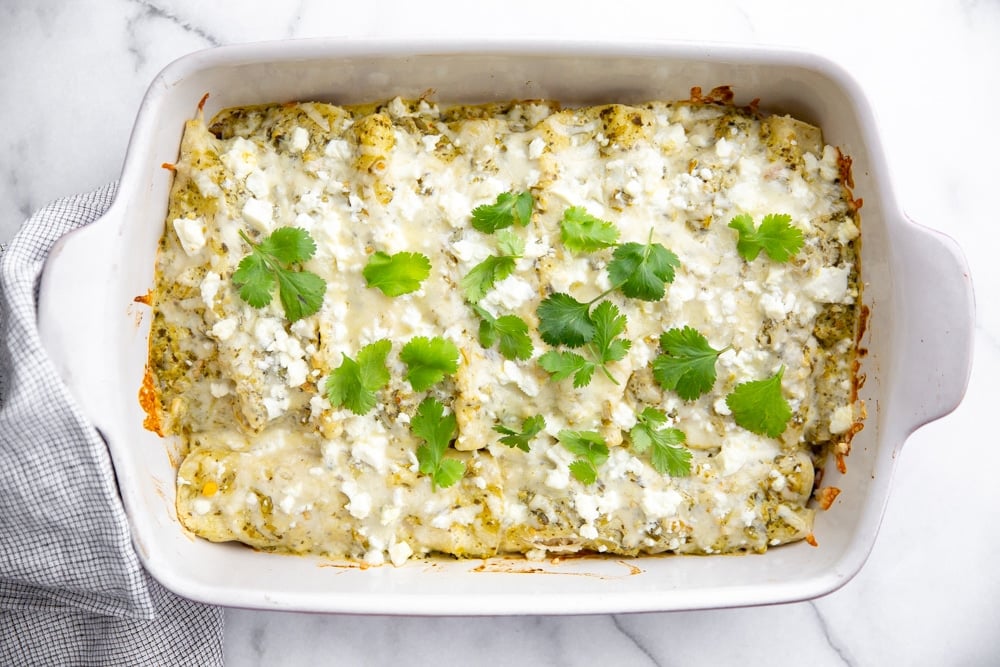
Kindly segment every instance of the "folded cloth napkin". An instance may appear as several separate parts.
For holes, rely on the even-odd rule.
[[[58,201],[32,215],[0,257],[0,665],[213,665],[222,663],[222,610],[188,601],[167,591],[144,571],[135,553],[107,447],[95,429],[90,426],[49,361],[39,339],[36,317],[38,284],[46,256],[60,235],[95,220],[110,206],[116,188],[113,184],[91,193]]]

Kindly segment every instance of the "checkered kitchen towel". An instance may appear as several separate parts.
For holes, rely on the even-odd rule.
[[[89,425],[48,360],[39,340],[36,318],[37,289],[44,261],[54,242],[64,233],[97,219],[110,205],[116,188],[112,185],[91,193],[55,202],[32,216],[0,256],[0,665],[213,665],[222,663],[222,610],[187,601],[166,591],[143,570],[133,549],[108,450],[98,433]]]

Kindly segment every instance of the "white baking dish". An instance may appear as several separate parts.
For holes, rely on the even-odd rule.
[[[856,84],[835,65],[805,53],[707,45],[542,43],[391,43],[364,41],[297,41],[221,48],[193,54],[170,65],[153,81],[138,115],[115,203],[101,220],[62,239],[51,255],[43,277],[39,313],[44,343],[77,401],[108,441],[137,552],[152,575],[177,594],[205,602],[261,608],[368,613],[451,614],[583,613],[688,609],[790,601],[822,595],[843,585],[859,570],[872,547],[889,490],[895,460],[906,437],[919,426],[952,410],[963,396],[970,368],[973,319],[972,291],[966,263],[952,240],[906,220],[893,196],[873,116]],[[719,84],[732,85],[741,103],[758,97],[764,110],[790,113],[825,128],[826,139],[854,158],[855,195],[863,198],[863,271],[871,317],[862,372],[868,377],[861,394],[870,412],[865,429],[855,440],[846,477],[831,467],[825,481],[844,490],[830,511],[820,513],[815,528],[818,548],[801,543],[772,550],[763,555],[626,559],[584,558],[541,564],[519,561],[412,561],[399,568],[356,569],[311,558],[258,553],[242,546],[212,544],[184,533],[174,515],[174,472],[169,443],[144,430],[137,396],[147,352],[149,309],[132,301],[152,286],[153,259],[165,214],[171,175],[159,165],[176,160],[183,125],[204,93],[210,93],[207,116],[226,106],[287,100],[372,101],[397,95],[418,96],[431,88],[436,100],[462,102],[545,97],[571,104],[685,98],[694,84],[707,90]]]

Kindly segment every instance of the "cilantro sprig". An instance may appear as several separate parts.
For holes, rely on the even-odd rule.
[[[651,243],[652,229],[649,242],[643,244],[632,242],[621,244],[615,250],[607,268],[612,283],[627,297],[648,301],[658,301],[665,296],[665,284],[673,281],[676,267],[680,265],[679,259],[674,253],[658,243]]]
[[[562,429],[557,435],[557,440],[571,453],[578,457],[569,467],[570,471],[574,478],[587,485],[594,483],[597,478],[597,469],[609,458],[609,450],[603,437],[595,431],[585,431]]]
[[[682,477],[690,474],[691,452],[684,445],[686,438],[685,433],[679,429],[671,427],[664,427],[668,420],[664,412],[652,407],[646,407],[637,417],[637,422],[629,432],[632,448],[637,453],[643,453],[650,449],[651,464],[660,474],[668,474],[672,477]]]
[[[498,424],[493,427],[493,430],[501,434],[499,441],[511,448],[517,448],[526,452],[530,451],[529,442],[545,428],[546,424],[544,417],[540,414],[537,415],[529,416],[523,420],[520,431],[511,428],[503,424]]]
[[[676,255],[660,244],[652,242],[652,229],[645,244],[630,242],[617,245],[607,267],[612,286],[588,302],[580,302],[569,294],[558,292],[551,294],[541,301],[537,309],[540,336],[546,343],[574,348],[582,346],[593,340],[597,330],[591,309],[593,305],[614,291],[619,289],[625,297],[649,301],[659,301],[665,294],[665,285],[675,278],[675,268],[681,265]]]
[[[551,350],[539,357],[539,365],[551,375],[553,380],[559,381],[572,375],[574,387],[579,388],[589,385],[595,370],[600,369],[613,383],[619,384],[608,369],[608,364],[623,359],[631,347],[631,341],[619,337],[625,332],[627,321],[626,317],[620,314],[618,307],[609,301],[601,301],[589,317],[594,327],[594,334],[585,349],[590,359],[574,352]]]
[[[408,367],[405,377],[415,391],[424,391],[444,379],[446,375],[455,373],[458,367],[459,351],[456,345],[450,340],[440,337],[431,338],[419,336],[413,338],[405,344],[400,353],[400,358]]]
[[[791,225],[791,216],[784,214],[771,214],[764,216],[759,227],[755,229],[752,217],[747,213],[736,215],[727,226],[738,231],[737,252],[747,261],[753,261],[762,250],[775,262],[786,262],[803,247],[804,239],[802,231]]]
[[[621,233],[613,223],[599,219],[590,214],[582,207],[571,207],[566,209],[560,222],[561,238],[564,245],[572,252],[593,252],[598,250],[615,246]]]
[[[420,253],[408,252],[401,252],[391,255],[382,251],[377,251],[371,255],[363,271],[363,275],[369,287],[378,288],[387,296],[393,297],[417,291],[422,283],[430,274],[431,265],[428,257]]]
[[[328,376],[325,387],[325,393],[330,403],[335,407],[345,406],[357,415],[367,414],[376,404],[376,391],[388,384],[391,376],[384,362],[392,346],[388,339],[380,339],[361,348],[355,360],[344,354],[341,365]]]
[[[411,432],[425,442],[417,448],[416,454],[420,473],[430,476],[433,489],[451,487],[465,474],[466,466],[463,461],[453,458],[445,458],[445,454],[457,433],[457,420],[453,411],[445,416],[443,404],[429,396],[421,402],[411,420]]]
[[[564,245],[572,252],[590,252],[613,247],[613,256],[606,267],[613,287],[598,299],[617,289],[627,297],[656,302],[664,297],[666,284],[673,281],[675,270],[680,264],[678,257],[661,244],[652,242],[652,228],[646,243],[629,242],[617,243],[621,232],[613,223],[599,219],[591,215],[582,207],[571,207],[565,211],[560,224],[561,236]]]
[[[511,275],[515,268],[516,260],[523,256],[525,245],[524,240],[509,230],[501,230],[496,233],[500,255],[491,255],[475,266],[461,279],[460,284],[466,299],[473,304],[477,303],[493,288],[495,284]]]
[[[792,415],[791,407],[782,394],[781,382],[785,368],[783,364],[774,375],[762,380],[745,382],[738,385],[727,395],[725,400],[733,415],[735,422],[740,426],[754,433],[776,438],[784,432]]]
[[[482,205],[475,208],[472,213],[472,226],[479,231],[486,233],[492,233],[515,224],[524,227],[529,224],[534,206],[534,198],[528,190],[517,194],[506,192],[499,194],[496,199],[495,203]]]
[[[590,303],[582,303],[566,293],[558,292],[551,294],[541,301],[536,311],[539,320],[538,331],[543,341],[552,345],[565,345],[571,347],[580,347],[593,339],[596,329],[590,315]]]
[[[301,269],[301,264],[312,258],[316,251],[316,244],[306,230],[293,227],[280,227],[256,244],[240,229],[239,235],[251,248],[251,253],[242,259],[232,277],[242,299],[254,308],[266,307],[272,300],[272,293],[277,283],[280,301],[287,319],[292,322],[316,313],[321,306],[326,289],[326,282],[314,273]]]
[[[504,358],[515,360],[525,360],[530,358],[533,353],[534,347],[529,332],[529,327],[523,319],[515,315],[506,315],[495,317],[479,305],[472,308],[480,318],[480,324],[478,332],[479,343],[488,350],[499,341],[499,351]]]
[[[654,379],[663,389],[676,391],[679,396],[686,400],[693,400],[712,389],[716,379],[715,362],[721,354],[730,349],[729,347],[718,350],[711,347],[704,335],[689,326],[671,329],[661,335],[660,344],[663,354],[654,359],[652,367]]]

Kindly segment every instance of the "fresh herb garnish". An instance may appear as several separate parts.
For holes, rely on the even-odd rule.
[[[571,453],[578,457],[569,467],[571,474],[582,483],[588,485],[594,483],[597,477],[597,468],[609,458],[609,450],[606,443],[601,435],[594,431],[581,431],[564,429],[559,431],[557,438],[562,445]]]
[[[515,195],[510,192],[505,192],[498,195],[494,204],[482,205],[475,208],[472,213],[472,226],[479,231],[489,233],[517,224],[523,227],[529,224],[534,205],[534,198],[528,190]]]
[[[715,364],[718,357],[729,348],[718,350],[711,347],[704,335],[689,326],[671,329],[661,335],[660,345],[664,353],[655,359],[652,366],[654,379],[663,389],[676,391],[679,396],[686,400],[693,400],[711,390],[716,378]]]
[[[460,460],[444,456],[457,432],[457,420],[453,411],[444,417],[444,406],[434,398],[428,397],[421,402],[411,420],[411,430],[418,437],[424,440],[424,444],[420,445],[416,452],[420,472],[430,476],[433,488],[446,488],[456,483],[465,474],[466,464]]]
[[[586,348],[590,360],[574,352],[550,350],[539,358],[539,365],[552,375],[553,379],[558,381],[573,375],[573,386],[579,388],[589,385],[595,370],[599,368],[614,383],[619,384],[608,369],[607,364],[624,358],[631,346],[631,341],[619,338],[625,331],[627,321],[625,316],[620,314],[618,307],[609,301],[601,301],[589,316],[590,321],[594,327],[594,333]]]
[[[499,230],[496,235],[499,249],[501,254],[489,256],[470,270],[461,280],[461,285],[465,298],[472,304],[478,303],[496,283],[511,275],[516,265],[516,260],[523,255],[525,244],[523,239],[508,230]]]
[[[665,284],[674,281],[674,269],[681,264],[675,254],[660,244],[651,242],[652,230],[650,240],[643,244],[632,242],[622,244],[615,248],[612,259],[607,268],[612,283],[627,297],[648,301],[659,301],[665,294]]]
[[[316,253],[316,244],[306,230],[293,227],[283,227],[277,229],[258,243],[254,243],[243,231],[238,231],[241,237],[251,248],[251,253],[242,259],[232,277],[233,282],[239,287],[240,297],[253,308],[261,308],[271,303],[273,290],[277,282],[280,299],[287,319],[293,322],[317,312],[322,304],[326,288],[326,282],[316,274],[294,267],[310,259]]]
[[[328,376],[325,387],[327,398],[334,407],[344,406],[359,415],[368,413],[376,404],[375,392],[389,383],[390,375],[385,363],[386,357],[391,348],[391,342],[385,338],[364,346],[359,352],[356,361],[344,354],[342,364]]]
[[[667,421],[666,415],[661,411],[652,407],[647,407],[638,415],[637,422],[629,433],[633,450],[639,454],[651,449],[651,464],[660,474],[668,474],[674,478],[690,475],[691,452],[683,446],[686,440],[685,432],[673,427],[663,428]]]
[[[539,320],[538,330],[542,340],[552,345],[565,345],[571,347],[579,347],[592,340],[595,333],[595,327],[589,312],[591,304],[579,302],[568,294],[557,292],[546,297],[538,306],[537,313]]]
[[[573,375],[573,387],[580,388],[590,384],[596,365],[580,355],[573,352],[550,350],[540,356],[538,360],[539,365],[550,374],[553,380],[560,381]]]
[[[802,231],[791,225],[791,216],[784,214],[769,214],[764,217],[758,229],[754,229],[752,217],[746,213],[735,216],[727,226],[738,231],[737,247],[738,253],[747,261],[753,261],[763,249],[771,259],[778,262],[785,262],[803,246],[804,238]]]
[[[499,351],[504,358],[515,360],[524,360],[530,358],[534,349],[527,323],[517,315],[505,315],[498,317],[494,317],[487,311],[479,306],[473,306],[474,310],[480,318],[480,325],[478,333],[479,341],[484,348],[489,349],[499,341]]]
[[[380,289],[386,296],[394,297],[413,292],[419,289],[421,282],[429,276],[431,267],[429,258],[421,253],[401,252],[391,255],[381,251],[376,251],[370,258],[363,271],[363,275],[367,282],[368,286]]]
[[[400,359],[409,366],[405,377],[415,391],[424,391],[442,380],[446,375],[454,373],[458,368],[459,351],[456,345],[450,340],[440,337],[427,338],[422,336],[413,338],[405,344],[400,353]]]
[[[531,440],[545,428],[546,424],[544,417],[540,414],[525,418],[522,422],[520,431],[512,429],[502,424],[498,424],[493,427],[493,430],[501,434],[500,442],[512,448],[517,448],[527,452],[529,451],[529,444]]]
[[[591,215],[582,207],[570,207],[564,211],[560,224],[562,243],[572,252],[591,252],[616,245],[620,234],[619,230],[613,223],[599,219]]]
[[[585,304],[567,294],[558,292],[545,297],[538,306],[539,332],[542,339],[551,345],[563,345],[574,348],[579,347],[591,341],[597,331],[590,307],[615,290],[619,290],[627,297],[650,301],[660,300],[665,294],[665,284],[673,281],[675,268],[681,264],[675,254],[660,244],[652,242],[652,229],[649,240],[644,244],[631,242],[617,245],[607,268],[613,286]]]
[[[732,412],[734,419],[738,425],[752,432],[774,438],[782,434],[786,428],[792,412],[789,404],[782,394],[781,383],[785,367],[781,366],[776,374],[764,380],[744,382],[736,386],[732,392],[726,396],[726,403]]]

